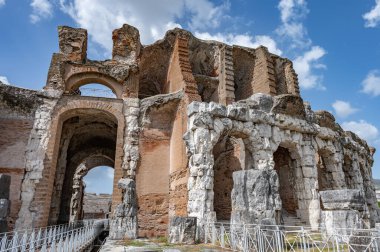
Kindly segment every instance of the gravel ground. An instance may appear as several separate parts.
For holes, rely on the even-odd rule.
[[[216,252],[229,251],[225,250],[213,246],[204,244],[192,245],[167,245],[167,244],[155,242],[145,239],[132,240],[134,241],[125,242],[117,240],[107,240],[103,246],[101,247],[100,252],[160,252]]]

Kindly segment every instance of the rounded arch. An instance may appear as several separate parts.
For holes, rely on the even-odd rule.
[[[69,92],[79,89],[81,86],[92,83],[98,83],[110,88],[117,98],[121,99],[122,98],[123,90],[122,84],[121,84],[114,78],[110,76],[96,72],[87,72],[83,73],[76,73],[70,76],[66,81],[65,88],[66,86],[66,91]]]
[[[232,209],[233,209],[231,196],[234,186],[233,173],[237,171],[251,169],[253,168],[253,164],[252,145],[250,141],[249,134],[240,129],[245,127],[234,127],[235,124],[240,122],[234,122],[231,128],[225,128],[216,136],[212,142],[212,148],[211,152],[213,159],[213,203],[213,209],[217,221],[229,221],[231,218]]]
[[[70,204],[70,222],[82,219],[83,218],[82,213],[83,206],[84,188],[83,178],[87,175],[89,171],[97,167],[101,166],[105,166],[109,167],[114,168],[114,160],[106,155],[99,154],[95,154],[89,156],[82,161],[77,167],[74,174],[73,181],[73,191],[71,195]]]
[[[91,99],[84,99],[81,97],[73,97],[72,96],[65,98],[70,102],[64,102],[64,104],[58,104],[52,115],[54,117],[58,120],[53,120],[50,126],[51,135],[46,149],[50,150],[45,157],[45,167],[43,171],[43,179],[36,185],[36,192],[44,189],[44,187],[49,186],[53,187],[54,183],[54,176],[56,176],[61,136],[63,123],[67,120],[74,118],[79,114],[86,114],[101,115],[112,121],[117,125],[115,142],[116,140],[116,148],[113,155],[115,172],[114,181],[114,188],[112,201],[113,207],[120,202],[122,195],[121,190],[117,188],[117,181],[121,178],[122,152],[123,154],[122,144],[124,140],[124,117],[122,111],[123,104],[117,100],[111,102]],[[40,216],[49,216],[51,213],[50,207],[52,195],[45,198],[43,213]],[[57,224],[56,220],[52,219],[49,224]],[[45,225],[47,225],[48,221],[47,219],[41,221]],[[47,175],[48,172],[51,175]]]

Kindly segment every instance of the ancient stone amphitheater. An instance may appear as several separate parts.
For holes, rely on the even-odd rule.
[[[290,60],[272,54],[265,47],[251,48],[198,39],[185,30],[177,29],[168,31],[163,39],[146,46],[141,45],[138,29],[126,24],[112,33],[113,44],[112,59],[98,62],[87,58],[87,30],[59,26],[59,53],[53,53],[45,87],[40,91],[28,90],[8,85],[0,84],[0,173],[11,175],[10,196],[11,209],[7,219],[9,228],[23,228],[45,226],[81,219],[83,190],[82,179],[90,169],[102,165],[114,167],[114,175],[110,237],[117,239],[125,237],[175,235],[179,229],[195,225],[200,229],[205,222],[258,223],[307,225],[317,229],[322,226],[350,227],[363,223],[372,227],[379,219],[379,210],[372,181],[373,148],[353,133],[344,131],[328,111],[312,111],[309,104],[303,101],[300,95],[297,77]],[[103,98],[80,95],[80,87],[90,83],[99,83],[111,89],[116,98]]]

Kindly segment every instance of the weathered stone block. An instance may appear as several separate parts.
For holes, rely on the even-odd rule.
[[[315,117],[317,121],[318,124],[322,127],[324,127],[332,129],[336,129],[335,117],[329,112],[327,111],[321,110],[315,112]]]
[[[357,222],[360,218],[359,217],[359,212],[354,210],[330,210],[326,211],[321,211],[321,219],[322,227],[325,228],[327,233],[330,234],[334,234],[338,228],[341,232],[345,232],[350,230],[345,230],[343,229],[351,228],[355,228]]]
[[[357,210],[365,210],[365,199],[364,194],[361,190],[357,189],[344,189],[340,190],[335,190],[319,191],[323,210],[348,210],[352,209]]]
[[[284,95],[279,95],[274,97],[274,103],[271,112],[277,114],[283,114],[292,116],[298,118],[304,119],[306,118],[306,114],[302,98],[296,95],[286,94]]]
[[[260,93],[256,93],[247,99],[247,104],[248,104],[250,108],[261,110],[269,113],[273,105],[273,99],[271,95]]]
[[[9,199],[9,192],[10,188],[11,178],[9,175],[1,174],[0,175],[0,199]]]
[[[169,242],[172,243],[176,243],[193,244],[195,243],[196,229],[196,217],[181,217],[175,216],[170,219],[169,230]]]
[[[281,203],[279,193],[278,174],[273,170],[245,170],[241,171],[233,172],[233,177],[234,185],[231,196],[232,204],[231,223],[260,223],[265,219],[272,219],[274,222],[276,215],[276,211],[281,210]]]

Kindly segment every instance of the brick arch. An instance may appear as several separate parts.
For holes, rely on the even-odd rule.
[[[52,115],[53,118],[57,118],[57,120],[52,120],[50,128],[51,133],[47,145],[47,151],[44,160],[44,168],[41,175],[41,179],[37,182],[33,199],[30,205],[33,206],[40,205],[38,212],[35,217],[35,226],[46,226],[48,223],[51,195],[44,192],[53,192],[54,179],[55,175],[63,122],[72,117],[79,111],[99,111],[114,119],[118,126],[117,131],[116,146],[115,161],[114,186],[112,203],[113,207],[122,201],[122,194],[121,190],[117,188],[117,182],[122,176],[122,165],[124,130],[124,118],[122,112],[122,103],[114,102],[108,102],[103,100],[87,99],[82,97],[76,98],[69,97],[67,103],[58,105]]]
[[[95,72],[82,72],[73,74],[68,77],[65,82],[65,91],[68,92],[76,90],[80,88],[81,86],[92,83],[98,83],[110,88],[117,98],[121,99],[122,98],[123,88],[122,84],[121,84],[114,78],[105,74],[97,72],[93,71]]]

